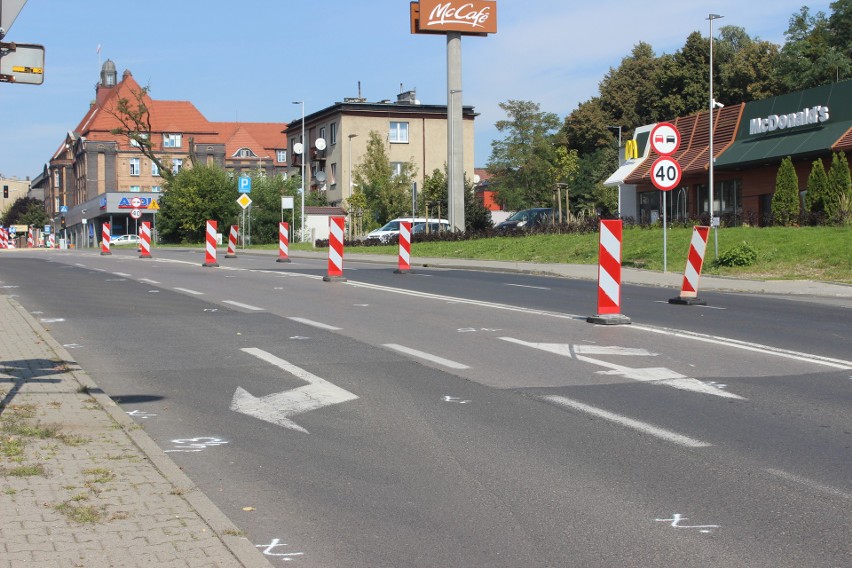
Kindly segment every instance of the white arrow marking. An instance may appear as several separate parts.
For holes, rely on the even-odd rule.
[[[643,349],[625,348],[614,346],[574,345],[567,344],[527,342],[509,337],[500,337],[505,341],[541,350],[560,355],[607,368],[610,371],[603,371],[604,374],[621,375],[627,378],[644,382],[650,382],[684,390],[740,400],[744,398],[725,391],[711,384],[705,383],[697,379],[688,377],[670,369],[661,367],[653,368],[633,368],[588,357],[583,354],[645,356],[654,356],[658,355]]]
[[[305,412],[340,403],[355,400],[358,396],[335,385],[303,369],[260,349],[254,348],[243,348],[242,351],[274,365],[291,374],[309,383],[305,386],[261,397],[255,397],[241,387],[237,388],[231,403],[230,409],[265,421],[308,434],[307,430],[293,422],[289,417]]]

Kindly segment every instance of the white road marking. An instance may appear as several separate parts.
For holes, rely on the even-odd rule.
[[[201,292],[196,291],[188,289],[177,287],[173,288],[175,290],[193,295],[203,295],[203,293]]]
[[[773,469],[766,469],[767,473],[789,481],[797,483],[818,491],[824,493],[848,500],[852,500],[852,494],[843,491],[839,489],[824,485],[809,479],[803,477],[790,474],[781,470]]]
[[[321,329],[331,331],[335,331],[343,329],[338,327],[337,327],[326,324],[312,320],[304,318],[298,317],[288,317],[287,319],[300,323]]]
[[[466,369],[470,368],[469,366],[447,359],[428,353],[403,346],[402,345],[389,343],[383,345],[384,347],[421,359],[443,366],[454,369]]]
[[[699,448],[713,446],[711,444],[695,439],[633,419],[629,418],[570,399],[561,396],[550,395],[542,397],[542,399],[559,406],[575,410],[601,418],[678,445],[691,448]]]
[[[116,272],[112,272],[112,274],[116,276],[127,277],[131,277],[131,275],[126,273]]]
[[[234,301],[227,300],[223,300],[223,303],[231,305],[245,309],[253,311],[264,311],[264,308],[262,308],[242,303]]]
[[[139,282],[147,283],[155,285],[160,284],[160,282],[153,280],[145,278],[141,278],[140,280],[139,278]]]
[[[233,411],[249,415],[262,420],[304,433],[309,432],[291,420],[291,416],[327,406],[358,399],[358,396],[327,381],[301,368],[260,349],[254,348],[242,348],[243,352],[254,356],[279,368],[308,383],[309,385],[261,397],[255,397],[241,387],[236,388],[230,408]]]
[[[575,354],[594,355],[611,355],[634,356],[657,356],[657,353],[650,352],[642,348],[629,348],[614,346],[584,345],[573,345]]]
[[[500,337],[501,340],[516,344],[541,350],[570,358],[572,358],[571,348],[571,344],[545,343],[529,342],[509,337]]]
[[[524,288],[532,289],[545,290],[551,290],[551,288],[547,287],[536,286],[530,285],[525,285],[509,283],[504,283],[504,285],[508,286]]]

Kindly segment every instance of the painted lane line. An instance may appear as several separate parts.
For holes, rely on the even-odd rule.
[[[509,286],[523,288],[542,290],[551,290],[551,288],[547,287],[536,286],[530,285],[526,285],[510,283],[504,283],[505,286]]]
[[[531,342],[527,342],[522,340],[509,337],[500,337],[501,340],[512,343],[552,353],[570,358],[573,357],[570,344],[547,343]]]
[[[821,484],[812,480],[803,477],[790,474],[781,470],[773,469],[766,469],[766,472],[782,479],[802,485],[817,491],[848,500],[852,500],[852,494],[843,491],[843,490]]]
[[[760,353],[764,355],[770,355],[827,366],[844,370],[852,369],[852,361],[827,357],[801,352],[778,348],[766,345],[687,331],[639,325],[631,325],[631,329],[645,331],[669,336],[688,339]]]
[[[358,399],[358,396],[327,381],[295,365],[257,348],[243,348],[242,351],[273,365],[294,376],[308,383],[308,385],[261,397],[255,397],[241,387],[237,387],[232,400],[230,410],[249,415],[262,420],[307,434],[308,431],[291,420],[291,416],[328,406]]]
[[[242,303],[234,301],[227,300],[223,300],[223,303],[231,305],[252,311],[264,311],[264,308],[262,308]]]
[[[145,278],[142,278],[138,281],[141,282],[146,283],[154,285],[160,284],[160,282],[153,280]]]
[[[187,289],[185,288],[175,287],[174,290],[186,293],[193,295],[205,295],[201,292],[200,292],[193,290]]]
[[[561,396],[549,395],[540,398],[558,406],[579,411],[641,432],[675,444],[690,448],[710,447],[712,444],[688,437],[650,424],[626,417],[573,400]]]
[[[337,331],[343,329],[338,327],[333,326],[319,322],[305,318],[297,317],[287,317],[287,319],[310,326],[321,329],[329,331]]]
[[[470,367],[466,365],[425,352],[406,347],[398,344],[383,344],[384,347],[421,359],[443,366],[454,369],[462,370],[463,369],[469,369]]]
[[[118,272],[112,272],[113,275],[127,278],[131,277],[131,275],[126,273]]]

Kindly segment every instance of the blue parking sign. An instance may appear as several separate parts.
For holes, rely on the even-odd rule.
[[[238,179],[239,183],[238,184],[238,189],[240,193],[250,193],[251,189],[251,178],[247,176],[240,176]]]

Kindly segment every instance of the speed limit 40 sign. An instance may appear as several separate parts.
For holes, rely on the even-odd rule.
[[[668,191],[676,187],[680,184],[682,176],[682,170],[680,165],[675,159],[668,156],[662,156],[655,161],[651,168],[651,179],[654,186],[663,191]]]

